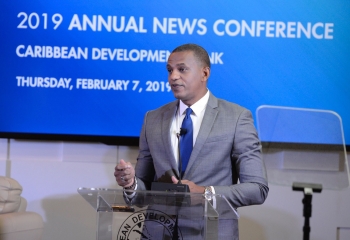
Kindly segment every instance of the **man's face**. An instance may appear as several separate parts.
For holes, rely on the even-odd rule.
[[[206,84],[210,74],[210,70],[209,67],[204,67],[194,55],[192,51],[184,51],[182,52],[177,52],[173,53],[169,56],[167,65],[168,75],[168,81],[170,85],[175,97],[183,101],[186,105],[191,106],[206,94],[207,90]]]

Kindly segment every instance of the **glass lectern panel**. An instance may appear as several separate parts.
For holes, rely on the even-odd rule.
[[[128,198],[122,190],[110,189],[78,188],[78,192],[97,212],[98,223],[97,230],[97,240],[126,239],[226,239],[233,234],[227,226],[238,220],[238,214],[231,206],[225,197],[221,195],[214,195],[206,196],[199,194],[172,192],[144,191],[131,191],[133,198]],[[227,230],[221,231],[226,228]]]
[[[317,184],[321,184],[324,189],[341,189],[349,186],[349,171],[347,158],[344,141],[343,129],[340,116],[334,112],[330,111],[270,106],[262,106],[258,108],[256,113],[259,136],[262,142],[263,148],[263,156],[267,171],[269,182],[282,185],[287,185],[292,186],[293,182],[300,182]]]

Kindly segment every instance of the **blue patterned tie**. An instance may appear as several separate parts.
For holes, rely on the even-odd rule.
[[[192,108],[187,108],[186,111],[186,115],[182,123],[181,129],[186,129],[187,132],[182,136],[181,135],[180,146],[180,154],[182,163],[182,167],[181,174],[183,176],[189,161],[193,147],[193,127],[192,120],[190,116],[192,112]]]

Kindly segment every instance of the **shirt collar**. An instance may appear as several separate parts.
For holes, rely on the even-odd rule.
[[[205,108],[208,102],[209,98],[209,89],[204,96],[199,100],[191,106],[191,108],[196,116],[200,116],[199,115]],[[179,113],[180,115],[184,114],[188,106],[186,105],[180,100]]]

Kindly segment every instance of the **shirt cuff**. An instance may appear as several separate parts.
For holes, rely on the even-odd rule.
[[[128,190],[124,189],[123,194],[124,192],[124,196],[130,199],[132,199],[135,195],[137,193],[133,192],[131,194],[127,194],[127,192]],[[135,176],[134,180],[135,178],[135,188],[132,190],[137,190],[138,184],[137,183],[137,179]],[[130,190],[132,189],[128,189]]]

